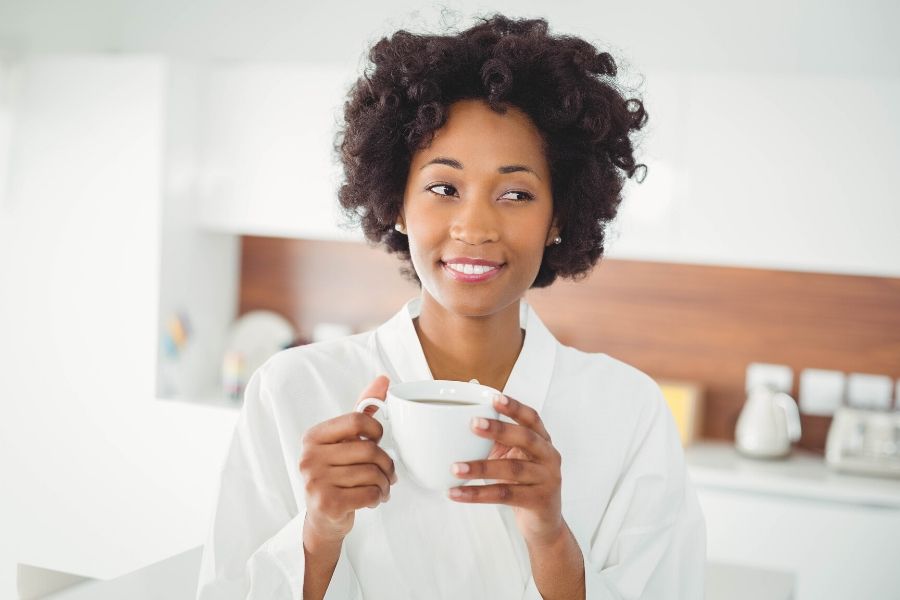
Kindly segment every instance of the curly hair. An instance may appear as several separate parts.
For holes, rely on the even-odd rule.
[[[339,153],[345,176],[339,190],[340,209],[353,227],[361,226],[368,242],[384,244],[388,253],[396,253],[405,261],[401,273],[421,288],[421,282],[412,266],[407,236],[393,229],[401,210],[412,155],[429,144],[435,133],[447,120],[449,106],[458,99],[484,98],[492,110],[504,114],[509,103],[525,112],[541,132],[551,177],[552,206],[564,242],[547,247],[532,288],[548,287],[559,275],[576,281],[586,276],[604,253],[604,227],[616,217],[626,176],[643,182],[647,165],[635,163],[632,133],[644,127],[648,116],[640,99],[626,98],[615,80],[617,65],[610,54],[575,36],[549,35],[545,19],[512,19],[495,13],[456,35],[417,35],[402,29],[372,45],[367,56],[371,64],[349,90],[344,107],[344,122],[337,132],[334,149]]]

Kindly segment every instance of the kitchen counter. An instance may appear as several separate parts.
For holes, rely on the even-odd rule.
[[[205,540],[217,489],[221,465],[239,413],[235,410],[191,403],[151,399],[107,405],[87,419],[59,415],[10,432],[12,437],[3,441],[36,454],[31,463],[46,464],[47,471],[28,469],[14,461],[10,475],[15,483],[13,494],[0,499],[8,514],[17,515],[3,535],[13,541],[14,560],[20,570],[35,567],[93,579],[111,580],[192,548]],[[36,430],[55,444],[45,447],[30,441]],[[60,460],[55,447],[65,452],[62,468],[51,470]],[[7,597],[7,589],[0,589],[0,597]]]
[[[173,557],[111,581],[94,581],[84,582],[47,596],[45,600],[118,600],[124,598],[131,600],[154,600],[161,597],[170,600],[191,600],[195,597],[202,547],[197,547]],[[793,598],[794,576],[787,573],[738,565],[709,562],[706,569],[705,600],[789,600]]]
[[[900,479],[884,478],[838,472],[831,469],[825,464],[824,457],[805,450],[795,449],[787,459],[755,459],[741,456],[730,441],[704,441],[693,444],[684,450],[690,474],[695,484],[706,487],[786,496],[883,508],[900,508]]]

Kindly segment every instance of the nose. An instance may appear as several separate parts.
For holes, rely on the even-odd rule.
[[[459,202],[459,208],[454,214],[451,221],[450,234],[452,238],[473,245],[499,240],[498,221],[495,208],[492,199],[479,197],[470,197]]]

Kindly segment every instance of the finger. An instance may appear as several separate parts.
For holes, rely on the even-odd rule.
[[[383,426],[372,416],[359,412],[352,412],[327,420],[312,427],[304,434],[303,443],[322,444],[330,444],[340,442],[344,440],[358,440],[360,435],[370,440],[379,441],[383,434]]]
[[[493,439],[497,442],[513,447],[519,448],[539,460],[545,460],[551,457],[554,450],[549,441],[541,436],[533,430],[517,424],[506,423],[498,420],[477,417],[472,420],[471,428],[477,435]]]
[[[330,483],[339,488],[350,488],[373,485],[378,486],[381,491],[381,500],[385,500],[389,497],[391,484],[383,471],[376,464],[368,464],[341,466],[336,466],[329,470],[329,475]]]
[[[529,496],[536,494],[536,486],[524,484],[514,484],[498,483],[500,484],[460,486],[452,488],[448,491],[448,495],[452,500],[471,503],[484,503],[505,504],[514,506],[527,505]]]
[[[515,459],[494,459],[492,460],[481,460],[468,462],[454,463],[452,470],[457,477],[464,479],[483,479],[502,480],[513,483],[532,484],[542,483],[545,478],[545,469],[540,465],[530,461]]]
[[[385,401],[390,381],[386,375],[382,374],[377,377],[362,391],[355,404],[354,409],[366,398],[378,398]],[[365,414],[372,416],[377,410],[376,406],[370,406],[364,409]]]
[[[322,446],[317,451],[323,453],[324,463],[330,466],[339,466],[373,464],[379,467],[389,481],[396,482],[396,469],[393,459],[380,447],[373,441],[357,440]]]
[[[375,485],[347,488],[335,488],[339,491],[340,499],[339,501],[342,508],[355,510],[365,507],[375,508],[382,500],[382,492],[381,488]]]
[[[508,416],[514,420],[519,424],[533,430],[539,435],[548,441],[552,440],[544,425],[537,411],[521,402],[505,395],[500,396],[507,399],[508,403],[504,404],[498,399],[494,399],[494,405],[500,413]]]

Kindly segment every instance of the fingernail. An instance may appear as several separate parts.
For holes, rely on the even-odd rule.
[[[477,428],[484,430],[488,429],[489,425],[487,420],[485,418],[477,417],[473,419],[473,425]]]
[[[460,474],[468,473],[470,470],[470,466],[466,463],[456,463],[452,466],[455,473]]]
[[[509,404],[509,400],[506,396],[501,394],[501,395],[497,396],[496,398],[498,402],[502,405],[507,405]]]
[[[456,488],[451,488],[449,491],[449,496],[452,498],[458,498],[462,496],[462,492],[460,489]]]
[[[398,480],[396,473],[393,473],[391,477],[391,482],[392,484],[397,482]]]

